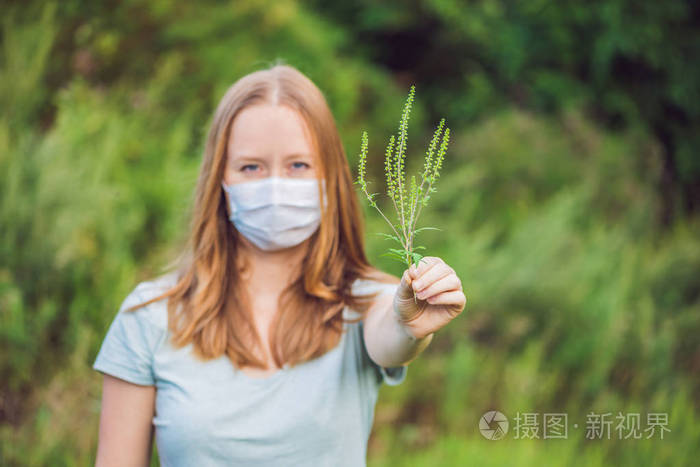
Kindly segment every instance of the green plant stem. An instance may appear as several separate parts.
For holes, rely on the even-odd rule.
[[[379,208],[376,204],[376,202],[372,202],[372,206],[379,212],[382,217],[391,227],[395,234],[396,234],[397,238],[401,238],[400,234],[397,232],[393,225],[387,218]],[[370,195],[368,193],[364,187],[363,186],[363,190],[366,195],[371,199]],[[406,248],[404,244],[402,242],[402,247]]]
[[[376,204],[376,202],[373,202],[372,205],[379,213],[390,226],[395,234],[397,238],[401,239],[401,236],[394,227],[393,223],[390,222],[384,214],[379,208]],[[412,264],[410,255],[407,255],[408,269],[411,265]],[[413,290],[413,295],[414,301],[417,305],[417,298],[415,290]],[[403,241],[401,243],[404,249],[411,251]],[[363,190],[366,196],[371,199],[367,191],[363,187]],[[404,239],[405,241],[405,236]]]

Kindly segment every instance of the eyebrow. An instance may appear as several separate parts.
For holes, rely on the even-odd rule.
[[[232,155],[232,159],[246,159],[261,160],[265,158],[254,155],[242,153],[236,153]],[[312,159],[311,155],[306,153],[292,153],[283,157],[283,160],[286,160],[294,158],[307,158]]]

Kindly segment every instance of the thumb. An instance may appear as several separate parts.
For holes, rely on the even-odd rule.
[[[402,275],[401,282],[398,288],[397,292],[398,298],[403,299],[413,299],[414,292],[412,286],[412,279],[407,268]]]

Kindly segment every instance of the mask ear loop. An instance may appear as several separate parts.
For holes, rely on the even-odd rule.
[[[231,202],[230,201],[230,197],[232,196],[229,189],[229,186],[225,184],[222,180],[221,184],[222,188],[223,189],[225,193],[229,195],[228,200],[226,196],[227,195],[223,195],[226,201],[226,203],[229,207],[230,213],[228,217],[231,222],[233,222],[233,218],[235,213],[236,208],[235,207],[235,203]]]
[[[325,209],[329,208],[328,207],[327,193],[326,180],[322,178],[322,194],[323,198],[322,201],[324,208]]]
[[[327,194],[326,185],[326,179],[324,178],[325,179],[321,179],[321,201],[323,206],[322,210],[327,212],[328,206]]]

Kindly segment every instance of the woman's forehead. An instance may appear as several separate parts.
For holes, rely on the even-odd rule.
[[[228,144],[230,158],[235,159],[250,157],[262,158],[275,156],[280,157],[296,156],[305,157],[313,157],[313,148],[308,127],[300,114],[287,106],[267,104],[261,104],[248,107],[239,112],[233,122]]]

